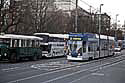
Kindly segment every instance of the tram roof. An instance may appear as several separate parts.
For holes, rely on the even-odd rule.
[[[23,39],[36,40],[42,40],[44,39],[39,37],[33,36],[29,36],[21,35],[9,34],[3,34],[5,35],[0,35],[0,38],[4,38],[17,39]]]
[[[98,34],[86,33],[74,33],[72,34],[73,33],[69,34],[69,37],[74,37],[87,38],[97,38],[98,40],[99,36]],[[107,36],[105,35],[100,35],[100,38],[103,39],[107,39]],[[109,40],[115,40],[115,37],[109,36],[108,35]]]
[[[109,40],[115,40],[115,37],[104,35],[100,35],[101,40],[102,39],[107,39],[108,36]],[[97,34],[96,33],[96,38],[99,38],[99,35]]]

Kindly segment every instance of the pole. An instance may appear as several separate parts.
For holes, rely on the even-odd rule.
[[[117,18],[118,14],[116,14],[116,25],[115,34],[116,42],[117,40],[117,31],[116,33],[117,27]]]
[[[115,43],[116,45],[114,46],[118,46],[117,39],[117,16],[120,14],[116,14],[116,23],[115,34]]]
[[[100,9],[99,13],[100,11],[99,16],[99,59],[100,57],[101,50],[100,46],[101,44],[100,39],[101,27],[101,6],[103,6],[103,4],[100,4]]]
[[[92,30],[93,31],[94,31],[92,25],[92,6],[90,6],[90,27]]]
[[[78,30],[78,9],[77,11],[78,7],[78,0],[76,0],[76,5],[75,18],[75,32],[79,31]]]

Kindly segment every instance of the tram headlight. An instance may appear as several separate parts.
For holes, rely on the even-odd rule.
[[[80,56],[80,53],[78,53],[78,56]]]
[[[71,53],[68,54],[71,56]]]
[[[7,56],[7,53],[4,53],[4,56]]]

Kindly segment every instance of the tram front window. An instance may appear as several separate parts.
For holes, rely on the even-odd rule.
[[[77,52],[82,53],[82,41],[69,41],[69,46],[71,51],[73,51]]]

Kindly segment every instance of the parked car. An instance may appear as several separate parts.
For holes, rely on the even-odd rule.
[[[118,46],[114,48],[114,54],[117,55],[121,55],[121,48],[122,47]]]

